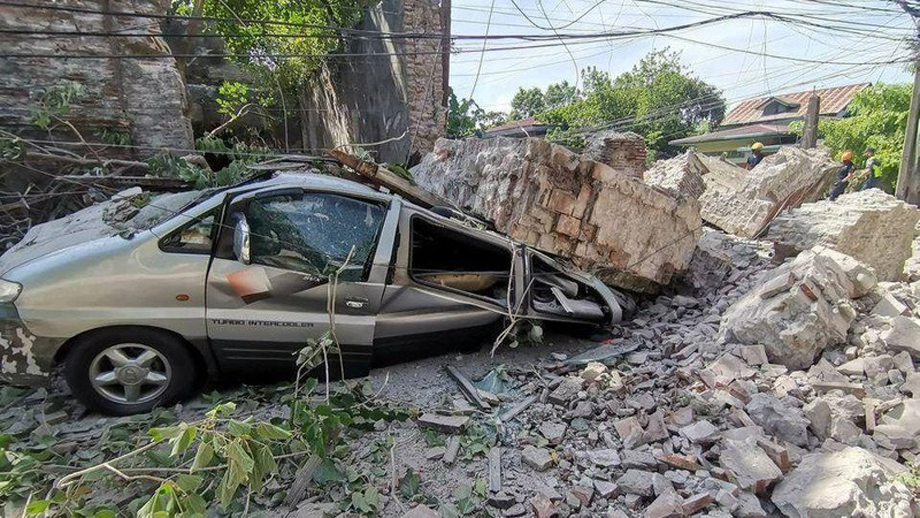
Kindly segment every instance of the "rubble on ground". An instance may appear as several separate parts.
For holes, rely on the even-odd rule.
[[[841,253],[822,247],[817,247],[800,255],[793,261],[777,268],[768,274],[757,288],[736,302],[722,317],[721,330],[724,340],[745,344],[760,344],[764,346],[768,360],[792,369],[805,369],[812,365],[816,356],[827,347],[844,343],[856,313],[851,300],[866,294],[877,282],[874,273]]]
[[[611,167],[632,177],[642,179],[647,163],[648,153],[645,140],[642,136],[632,132],[598,131],[589,135],[582,154],[583,158],[596,161]]]
[[[878,189],[871,189],[843,195],[834,201],[827,200],[807,204],[776,216],[765,238],[775,243],[778,253],[793,253],[820,245],[826,246],[847,254],[873,268],[879,280],[894,281],[900,280],[904,276],[905,263],[912,255],[912,245],[917,235],[916,227],[920,221],[920,210]]]
[[[748,171],[711,157],[699,155],[709,170],[702,177],[707,188],[700,197],[701,213],[703,220],[731,234],[749,238],[758,237],[778,213],[820,199],[836,179],[834,173],[838,167],[826,151],[817,149],[805,150],[785,145],[776,153],[765,158],[752,170]]]
[[[644,167],[644,159],[633,158],[627,165],[616,168],[586,159],[560,146],[536,138],[520,139],[501,137],[489,139],[438,140],[433,151],[411,170],[418,186],[494,223],[497,229],[515,239],[540,249],[572,259],[577,266],[592,270],[608,284],[636,291],[653,292],[670,283],[674,275],[687,267],[700,233],[699,205],[692,199],[676,199],[636,179],[633,171]]]

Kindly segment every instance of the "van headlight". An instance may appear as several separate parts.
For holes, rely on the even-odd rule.
[[[22,289],[22,285],[18,283],[1,279],[0,280],[0,303],[12,303],[17,299]]]

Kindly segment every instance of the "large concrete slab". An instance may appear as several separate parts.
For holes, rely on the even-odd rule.
[[[607,283],[630,290],[653,292],[688,265],[701,232],[699,205],[695,199],[677,199],[636,179],[633,170],[620,170],[582,157],[564,148],[541,139],[494,138],[490,139],[438,140],[432,153],[411,171],[419,186],[493,222],[499,230],[522,242],[571,259],[577,266],[593,271]]]
[[[920,219],[920,210],[878,189],[872,189],[843,195],[834,201],[826,200],[809,204],[780,215],[774,221],[765,237],[779,247],[787,247],[795,251],[805,250],[820,245],[830,247],[848,255],[873,268],[879,280],[892,281],[900,280],[904,276],[905,262],[911,255],[917,224]]]
[[[834,181],[837,166],[823,150],[804,150],[793,147],[782,147],[777,154],[768,156],[751,172],[711,157],[699,156],[709,170],[702,178],[707,188],[700,197],[702,218],[707,222],[729,233],[748,238],[758,237],[778,213],[805,203],[817,200],[825,193]]]

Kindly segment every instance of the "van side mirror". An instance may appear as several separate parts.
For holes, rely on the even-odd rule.
[[[233,251],[236,259],[244,264],[250,264],[250,229],[246,217],[240,212],[233,216],[236,221],[234,228],[233,243]]]

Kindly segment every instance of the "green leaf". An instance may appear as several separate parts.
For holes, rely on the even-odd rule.
[[[49,500],[39,500],[30,502],[26,509],[26,515],[36,515],[40,514],[44,512],[48,509],[52,502]]]
[[[199,445],[192,465],[190,469],[193,472],[209,466],[214,456],[214,449],[210,442],[202,441]]]
[[[196,493],[188,493],[183,500],[186,508],[199,515],[204,515],[207,510],[207,502],[201,496]]]
[[[291,437],[291,432],[287,430],[267,422],[260,422],[256,427],[256,431],[259,437],[268,440],[276,440],[287,439]]]
[[[93,515],[93,518],[117,518],[117,512],[111,509],[104,508],[102,509],[97,509]]]
[[[203,480],[202,476],[183,474],[181,474],[176,477],[175,482],[181,490],[187,493],[192,493],[200,486]]]
[[[421,481],[419,476],[411,467],[399,481],[399,490],[403,497],[410,499],[418,493]]]
[[[247,436],[252,436],[253,430],[252,425],[246,422],[232,419],[228,423],[228,432],[232,435],[238,437],[246,435]]]
[[[149,435],[157,442],[178,437],[184,430],[178,426],[170,427],[153,428],[148,431]]]
[[[210,410],[206,413],[206,417],[210,418],[214,418],[226,416],[232,414],[236,409],[236,404],[233,402],[229,402],[216,405]]]
[[[197,428],[193,426],[190,426],[185,428],[179,436],[173,439],[173,447],[170,456],[175,457],[185,452],[191,445],[197,433]]]
[[[217,488],[217,496],[220,506],[223,510],[227,510],[232,502],[237,490],[240,485],[242,480],[245,480],[245,475],[240,479],[240,468],[237,462],[231,461],[220,482]]]

